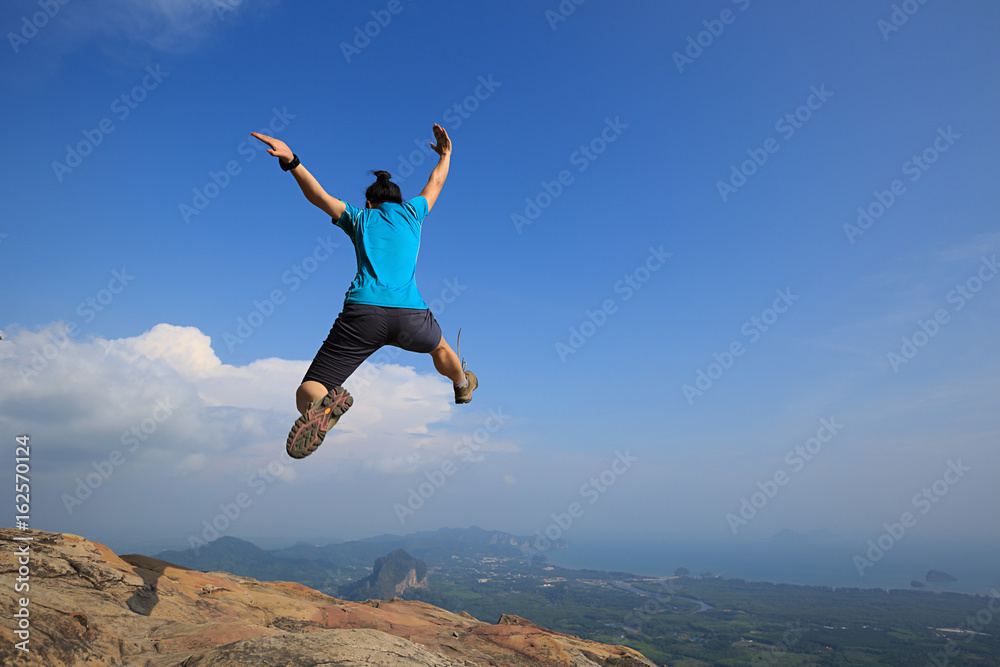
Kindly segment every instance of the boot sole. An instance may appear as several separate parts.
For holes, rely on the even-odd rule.
[[[296,420],[290,432],[286,442],[286,451],[292,458],[301,459],[311,454],[319,447],[328,431],[337,423],[339,419],[353,404],[353,398],[343,387],[334,387],[321,401],[319,406],[309,411]]]

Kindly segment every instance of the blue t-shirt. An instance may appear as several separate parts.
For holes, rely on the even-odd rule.
[[[346,294],[345,302],[391,307],[423,309],[427,308],[416,286],[415,271],[420,242],[421,222],[428,213],[427,200],[419,196],[401,204],[387,202],[374,209],[359,209],[345,202],[346,210],[334,223],[347,233],[355,247],[358,272]]]

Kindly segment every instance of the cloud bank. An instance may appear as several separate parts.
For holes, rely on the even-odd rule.
[[[258,360],[242,367],[223,364],[214,352],[211,339],[197,328],[160,324],[133,338],[78,340],[74,330],[58,323],[32,331],[17,328],[6,331],[0,349],[0,369],[7,381],[0,386],[0,423],[6,433],[31,435],[33,481],[53,512],[56,498],[70,516],[91,496],[104,494],[96,487],[121,485],[142,488],[144,496],[169,495],[185,487],[191,495],[225,496],[212,488],[239,487],[256,471],[270,470],[276,484],[298,480],[307,485],[320,485],[361,472],[366,477],[396,478],[451,456],[473,414],[456,419],[451,382],[398,364],[367,362],[346,385],[357,398],[354,406],[305,464],[289,459],[283,446],[294,418],[294,392],[310,362],[274,358]],[[515,451],[515,445],[491,441],[481,451]]]

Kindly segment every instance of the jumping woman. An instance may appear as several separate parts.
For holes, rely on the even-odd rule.
[[[322,442],[327,432],[353,404],[353,398],[341,385],[372,354],[385,345],[431,355],[436,371],[453,381],[456,405],[468,403],[479,382],[441,335],[441,329],[416,287],[415,274],[422,221],[434,206],[448,175],[452,145],[447,132],[437,124],[432,127],[437,144],[430,145],[440,158],[419,196],[404,202],[399,188],[386,171],[373,171],[377,180],[367,188],[365,208],[361,210],[328,194],[284,142],[255,132],[251,135],[268,145],[268,153],[278,158],[281,169],[292,173],[307,200],[328,214],[354,243],[358,271],[346,294],[344,306],[296,391],[296,405],[302,416],[296,420],[285,443],[288,454],[297,459],[311,454]]]

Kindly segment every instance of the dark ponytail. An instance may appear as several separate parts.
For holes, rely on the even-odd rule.
[[[403,203],[400,189],[397,184],[391,182],[391,175],[388,171],[369,171],[376,177],[376,181],[367,188],[365,192],[365,196],[368,202],[373,206],[377,206],[385,202],[398,203]]]

